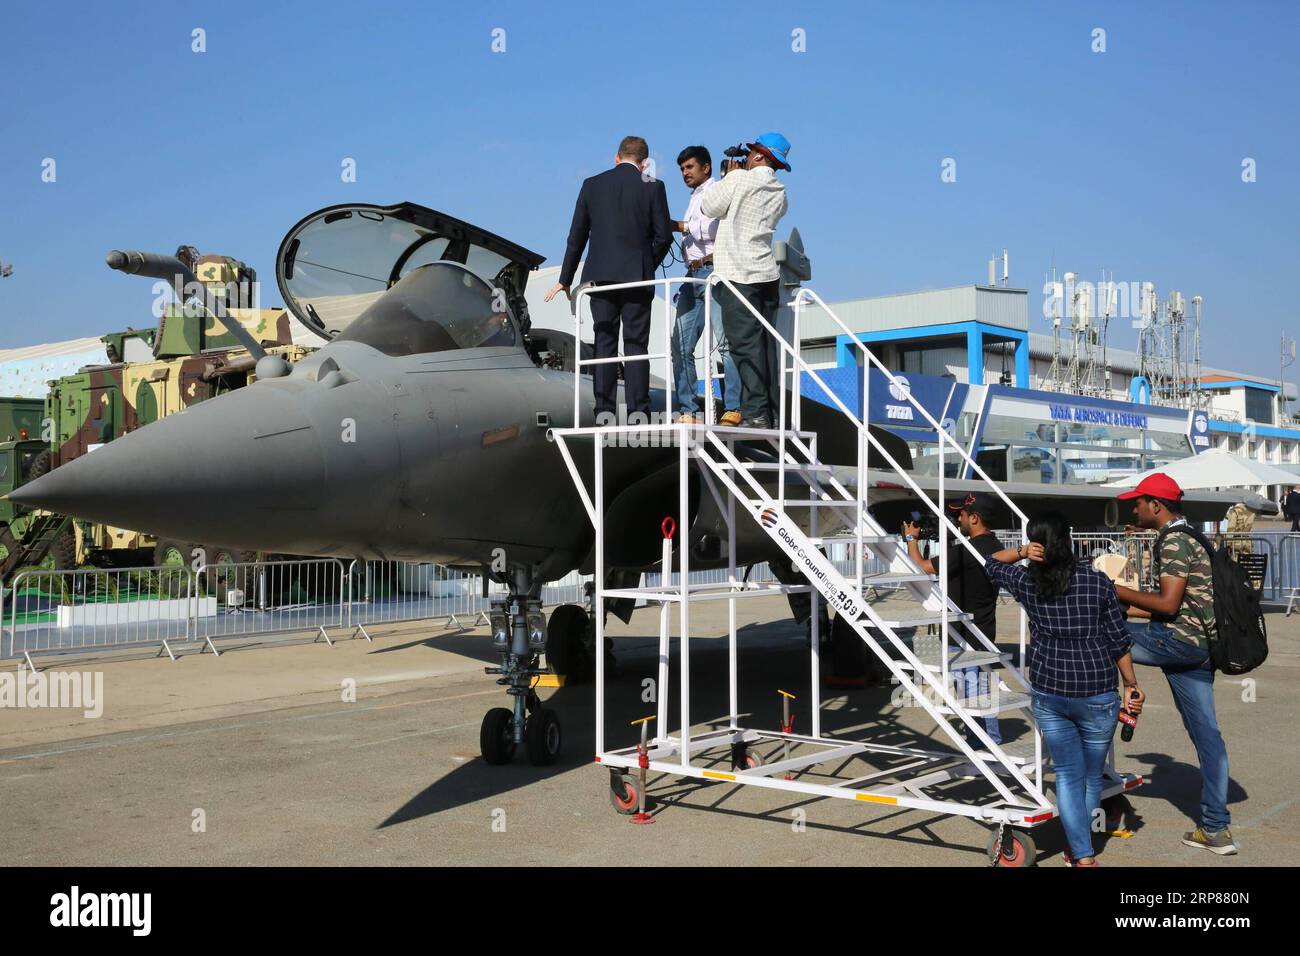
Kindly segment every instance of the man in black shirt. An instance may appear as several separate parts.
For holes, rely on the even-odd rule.
[[[991,640],[996,641],[996,610],[997,588],[990,583],[981,563],[974,558],[961,541],[952,541],[947,556],[948,594],[960,610],[971,614],[974,626]],[[989,528],[988,521],[997,511],[998,502],[990,493],[973,493],[948,508],[957,512],[961,530],[973,548],[985,558],[1003,548],[997,537]],[[982,673],[979,666],[952,671],[953,675],[963,680],[966,700],[978,699],[983,703],[995,693],[986,683],[994,675]],[[916,523],[904,523],[903,531],[911,559],[927,574],[938,575],[938,562],[923,557],[918,545],[920,529]],[[995,743],[1002,742],[997,715],[980,718],[984,730]],[[982,649],[961,623],[953,628],[974,647]]]

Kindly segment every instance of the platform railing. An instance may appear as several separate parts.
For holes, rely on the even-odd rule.
[[[665,380],[664,423],[672,422],[674,398],[672,356],[672,337],[676,324],[672,296],[673,286],[705,285],[704,345],[706,358],[711,354],[712,331],[709,312],[710,308],[706,280],[689,277],[667,277],[649,280],[603,285],[583,284],[573,294],[572,301],[575,320],[575,359],[573,423],[576,428],[581,422],[583,369],[600,365],[645,361],[649,365],[658,360],[664,361],[666,368]],[[657,289],[663,287],[664,319],[663,351],[636,355],[621,354],[616,348],[615,355],[588,359],[581,358],[582,326],[582,302],[590,296],[635,289]],[[711,399],[713,376],[712,361],[706,361],[705,394]],[[713,401],[705,399],[706,422],[713,424]],[[653,321],[653,296],[651,306],[651,321]],[[689,357],[682,354],[683,363]]]

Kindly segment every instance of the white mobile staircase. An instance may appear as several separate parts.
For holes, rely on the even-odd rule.
[[[596,557],[594,607],[598,648],[603,647],[604,600],[630,597],[660,606],[660,648],[655,731],[646,746],[606,750],[604,654],[596,655],[596,760],[610,768],[614,806],[628,813],[645,786],[632,772],[638,769],[975,818],[990,827],[989,859],[998,865],[1030,865],[1035,853],[1027,831],[1057,815],[1043,788],[1045,750],[1029,711],[1029,688],[1024,674],[1025,624],[1022,614],[1019,659],[1003,652],[958,609],[947,593],[946,554],[953,535],[982,561],[945,512],[944,467],[939,468],[938,500],[929,498],[866,425],[803,360],[796,347],[751,308],[750,312],[782,349],[781,418],[771,430],[716,426],[712,401],[705,401],[705,426],[672,425],[669,406],[663,423],[557,429],[553,432],[594,527]],[[728,576],[723,584],[690,584],[690,547],[666,547],[659,586],[606,590],[603,467],[605,448],[634,433],[640,445],[675,446],[679,453],[679,506],[675,526],[689,531],[688,486],[693,467],[728,521]],[[736,601],[758,595],[812,593],[810,734],[739,726]],[[892,674],[906,704],[922,708],[934,724],[932,735],[918,734],[915,746],[824,736],[822,730],[818,599],[824,599]],[[729,601],[729,713],[722,728],[693,733],[690,709],[691,605],[708,599]],[[940,534],[936,577],[915,566],[893,530],[880,527],[868,510],[872,477],[908,486],[937,517]],[[808,303],[818,305],[856,346],[864,369],[862,409],[869,409],[870,368],[883,372],[895,401],[908,403],[935,431],[943,463],[950,452],[998,496],[1023,529],[1028,519],[945,429],[814,292],[800,288],[793,297],[790,339],[797,344],[802,311]],[[801,428],[800,399],[804,376],[855,426],[858,436],[856,469],[832,468],[817,458],[817,434]],[[736,563],[736,522],[756,521],[808,580],[808,585],[748,585]],[[678,608],[680,715],[676,734],[668,731],[670,608]],[[978,718],[1014,712],[1023,717],[1029,730],[1021,739],[1001,746],[991,741]],[[669,279],[627,285],[663,285],[668,316],[672,284],[705,284],[704,350],[709,357],[713,285],[729,283],[715,275],[711,280]],[[854,574],[842,574],[820,549],[835,542],[848,542],[856,557]],[[1104,797],[1133,788],[1142,778],[1117,773],[1109,761]],[[967,698],[955,670],[977,667],[986,693]],[[594,487],[589,495],[573,454],[593,454]],[[866,597],[885,585],[902,592],[880,606]],[[591,388],[581,371],[589,360],[579,361],[574,389]],[[713,361],[707,361],[705,395],[713,395]],[[888,569],[882,573],[864,573],[871,555]],[[869,455],[888,464],[888,471],[868,469]],[[581,289],[577,295],[578,340],[581,336]],[[663,351],[644,360],[667,359],[668,342]],[[670,575],[673,551],[677,556],[676,580]]]

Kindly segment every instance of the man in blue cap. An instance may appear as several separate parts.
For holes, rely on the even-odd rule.
[[[785,188],[776,178],[776,169],[789,170],[789,141],[779,133],[765,133],[751,144],[742,169],[724,169],[724,178],[702,196],[701,213],[720,220],[714,247],[714,272],[735,286],[736,295],[725,285],[714,286],[717,300],[722,309],[723,326],[742,385],[741,410],[743,427],[771,428],[778,415],[780,350],[746,304],[752,307],[774,328],[779,300],[779,267],[772,252],[772,240],[777,224],[787,211]]]

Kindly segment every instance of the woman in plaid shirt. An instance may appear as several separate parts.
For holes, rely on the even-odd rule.
[[[1050,751],[1055,770],[1057,804],[1069,847],[1067,857],[1075,866],[1096,866],[1089,822],[1100,804],[1102,773],[1118,719],[1120,697],[1116,690],[1117,677],[1123,677],[1127,710],[1137,715],[1146,696],[1138,687],[1132,663],[1128,631],[1112,582],[1087,562],[1075,559],[1069,526],[1061,514],[1047,511],[1031,518],[1027,530],[1028,544],[994,553],[984,568],[993,585],[1006,590],[1026,609],[1031,633],[1027,669],[1032,692],[1032,713]],[[1028,566],[1016,563],[1028,558]]]

